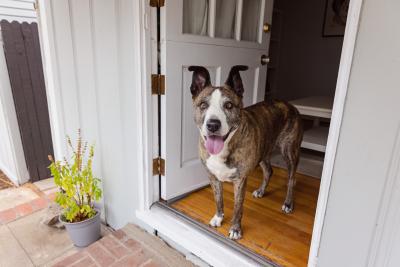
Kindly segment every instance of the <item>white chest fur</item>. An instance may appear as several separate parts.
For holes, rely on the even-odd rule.
[[[220,155],[212,155],[207,159],[206,164],[206,165],[210,172],[216,176],[218,180],[222,181],[223,182],[231,181],[230,177],[235,174],[235,173],[237,169],[235,168],[229,168],[226,164],[226,158],[219,154],[224,154],[222,153],[218,154]]]

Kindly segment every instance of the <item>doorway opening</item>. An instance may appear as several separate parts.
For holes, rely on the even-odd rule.
[[[307,3],[294,3],[290,1],[216,1],[183,1],[170,1],[165,12],[161,14],[161,23],[167,22],[165,32],[161,32],[166,41],[161,48],[161,72],[166,75],[167,94],[160,117],[165,119],[161,127],[162,157],[166,160],[165,173],[160,182],[161,200],[159,205],[169,209],[188,221],[261,263],[265,262],[279,266],[307,266],[325,153],[329,130],[349,1],[336,0],[314,1]],[[260,168],[255,169],[248,177],[242,222],[243,238],[234,242],[227,238],[233,211],[233,189],[231,183],[224,183],[225,218],[221,228],[213,228],[207,225],[215,213],[214,196],[203,167],[197,157],[198,130],[192,121],[192,110],[189,86],[192,74],[187,70],[189,65],[203,65],[209,70],[213,86],[223,84],[231,65],[249,65],[249,71],[242,76],[245,90],[244,101],[245,107],[260,101],[275,98],[287,101],[296,107],[302,116],[305,131],[302,146],[302,152],[296,175],[297,183],[295,189],[295,208],[293,214],[283,214],[281,209],[286,193],[287,176],[286,165],[278,152],[271,157],[274,173],[263,198],[253,198],[252,192],[257,189],[262,180],[262,172]],[[179,88],[175,95],[169,95],[168,88]],[[183,10],[180,14],[171,15],[171,10]]]

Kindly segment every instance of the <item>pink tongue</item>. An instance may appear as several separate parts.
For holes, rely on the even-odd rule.
[[[217,154],[223,149],[224,145],[223,137],[219,136],[208,136],[206,142],[205,146],[207,150],[209,153],[214,155]]]

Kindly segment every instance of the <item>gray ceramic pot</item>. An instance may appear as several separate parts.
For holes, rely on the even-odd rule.
[[[95,216],[91,218],[81,222],[74,223],[70,223],[65,221],[62,215],[60,215],[60,219],[64,224],[69,235],[73,242],[75,246],[80,247],[85,247],[98,240],[101,236],[101,228],[100,211],[97,210],[97,212]]]

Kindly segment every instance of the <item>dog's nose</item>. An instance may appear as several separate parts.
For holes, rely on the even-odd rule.
[[[208,130],[213,133],[219,130],[221,126],[221,124],[220,120],[216,119],[209,119],[206,124]]]

